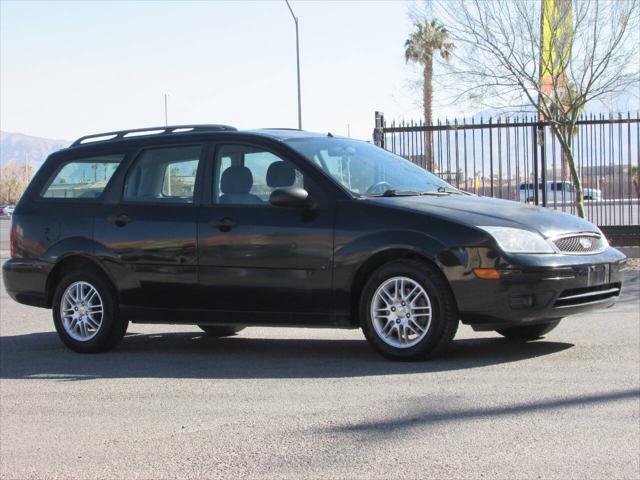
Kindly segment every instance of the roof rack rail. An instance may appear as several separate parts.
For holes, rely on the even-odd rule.
[[[271,130],[275,130],[294,131],[303,131],[297,128],[283,127],[267,127],[265,128],[261,128],[257,130],[267,130],[267,131]]]
[[[209,124],[202,124],[198,125],[181,125],[154,127],[117,131],[94,134],[81,137],[72,143],[71,147],[97,142],[118,140],[128,138],[150,135],[162,135],[178,133],[199,132],[238,131],[235,127],[225,125]]]

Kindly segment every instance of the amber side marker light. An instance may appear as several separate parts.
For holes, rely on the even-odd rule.
[[[500,273],[494,268],[476,268],[472,270],[476,276],[481,279],[496,280],[500,279]]]

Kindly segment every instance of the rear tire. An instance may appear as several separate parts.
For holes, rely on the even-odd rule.
[[[54,323],[57,333],[64,344],[72,350],[81,353],[95,353],[108,351],[116,346],[121,340],[125,334],[128,326],[128,321],[119,315],[118,304],[113,287],[104,275],[91,269],[82,271],[70,272],[63,275],[58,284],[54,293],[52,310]]]
[[[423,360],[441,354],[451,342],[458,328],[459,318],[455,302],[447,281],[439,271],[425,262],[404,259],[390,262],[377,269],[369,278],[361,294],[359,312],[362,330],[369,343],[380,353],[388,359],[406,361]]]
[[[534,340],[540,338],[554,329],[559,324],[561,319],[557,319],[547,323],[534,325],[515,327],[510,327],[496,330],[496,332],[509,339],[523,341]]]
[[[246,327],[234,327],[220,326],[200,325],[197,326],[208,336],[219,338],[224,337],[232,336],[236,334]]]

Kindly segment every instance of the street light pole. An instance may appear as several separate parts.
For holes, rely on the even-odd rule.
[[[288,0],[285,1],[293,18],[295,24],[296,38],[296,50],[297,72],[297,84],[298,106],[298,129],[302,131],[302,124],[301,101],[300,71],[299,39],[298,19],[295,15],[290,5]]]
[[[165,92],[164,97],[164,106],[165,122],[165,126],[168,126],[168,102],[167,95]]]

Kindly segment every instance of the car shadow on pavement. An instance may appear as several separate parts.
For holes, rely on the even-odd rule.
[[[221,339],[210,338],[200,333],[128,334],[117,349],[105,354],[81,355],[71,352],[62,346],[55,333],[47,332],[4,337],[0,337],[0,379],[31,379],[88,380],[98,378],[192,378],[196,379],[309,378],[339,378],[359,376],[392,375],[452,371],[483,367],[518,361],[556,353],[571,348],[574,344],[541,340],[527,343],[512,342],[502,338],[457,339],[442,357],[430,361],[402,363],[386,360],[373,351],[364,340],[243,338],[242,335]]]
[[[458,406],[450,399],[443,403],[440,398],[424,397],[413,397],[400,401],[399,410],[403,412],[400,416],[393,418],[378,419],[356,423],[352,422],[320,429],[325,433],[334,434],[338,433],[342,434],[349,433],[379,438],[383,436],[387,438],[403,434],[413,429],[434,426],[441,423],[456,422],[466,420],[482,420],[513,416],[524,414],[552,412],[556,414],[562,409],[581,408],[590,405],[603,404],[612,402],[627,401],[637,402],[640,398],[640,390],[636,388],[601,392],[592,392],[553,398],[538,399],[525,402],[515,402],[511,400],[503,405],[471,407],[467,406]]]
[[[632,271],[625,276],[622,288],[622,292],[617,302],[617,305],[622,306],[632,305],[637,308],[640,304],[640,272]]]

